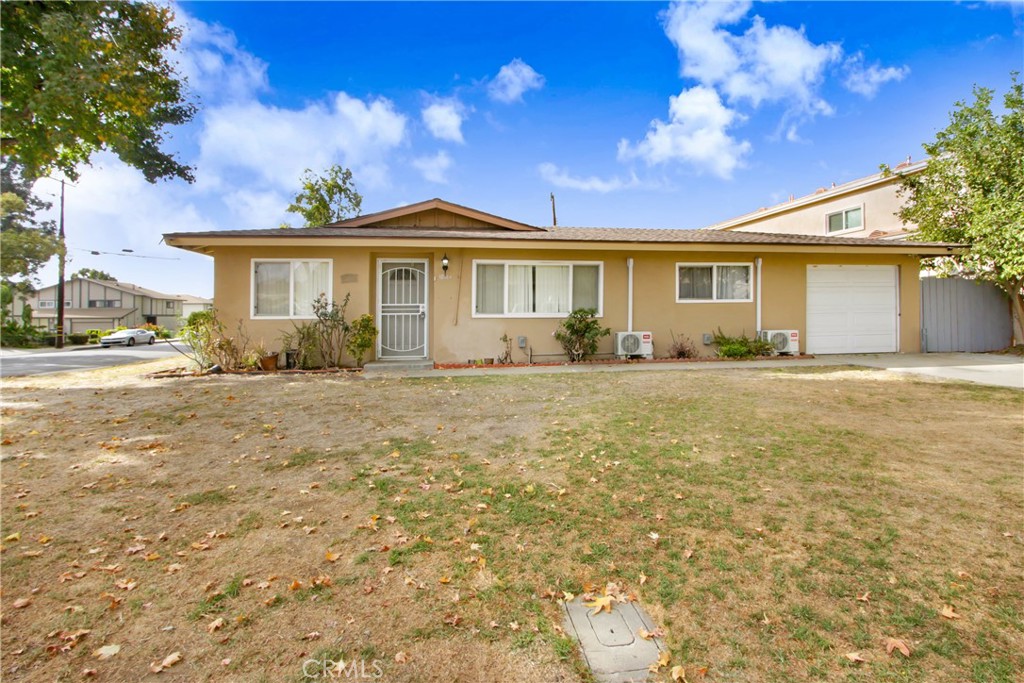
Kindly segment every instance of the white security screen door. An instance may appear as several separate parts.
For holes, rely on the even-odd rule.
[[[416,260],[378,260],[379,277],[378,302],[379,341],[378,359],[414,358],[419,359],[427,357],[426,331],[427,327],[427,299],[428,293],[427,262]]]

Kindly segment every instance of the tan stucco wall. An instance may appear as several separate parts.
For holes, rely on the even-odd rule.
[[[713,355],[714,349],[701,343],[702,334],[721,328],[727,335],[756,333],[756,303],[675,303],[675,264],[679,262],[752,262],[762,256],[762,329],[799,329],[803,350],[806,330],[806,273],[808,264],[897,265],[900,273],[900,351],[919,351],[919,295],[918,260],[913,256],[823,253],[737,252],[724,254],[704,251],[592,251],[396,248],[218,247],[215,252],[215,307],[231,331],[241,319],[253,342],[262,342],[269,350],[279,350],[281,333],[293,329],[289,320],[254,320],[250,317],[252,258],[333,258],[333,296],[339,301],[350,292],[349,320],[363,313],[375,313],[375,276],[378,257],[428,259],[430,282],[428,343],[430,357],[437,362],[464,362],[470,359],[499,356],[503,350],[500,336],[526,336],[537,361],[546,359],[540,354],[558,354],[562,351],[552,335],[560,319],[512,318],[472,318],[472,259],[603,261],[603,324],[614,332],[627,329],[627,257],[634,258],[634,329],[653,331],[656,356],[665,356],[673,334],[689,337],[705,355]],[[451,261],[447,276],[441,276],[440,260],[445,252]],[[602,340],[600,353],[612,353],[613,342],[610,337]],[[513,341],[513,361],[525,361],[526,357]]]
[[[761,232],[826,236],[826,215],[861,206],[863,207],[864,224],[862,229],[838,234],[836,236],[865,238],[876,230],[894,231],[914,228],[902,223],[895,215],[903,203],[896,194],[898,184],[894,179],[892,183],[827,199],[788,211],[784,211],[762,218],[752,217],[748,223],[732,230],[740,232]]]

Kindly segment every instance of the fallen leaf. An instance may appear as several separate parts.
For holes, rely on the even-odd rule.
[[[586,607],[592,608],[591,615],[596,615],[603,611],[610,613],[612,609],[612,603],[613,599],[612,596],[604,595],[596,598],[591,602],[584,603]]]
[[[104,660],[108,659],[119,653],[121,646],[116,644],[111,644],[100,647],[93,652],[93,654],[97,659]]]
[[[298,580],[296,579],[289,585],[289,589],[290,591],[294,591],[298,590],[302,587],[302,583]]]
[[[856,663],[861,663],[867,661],[861,656],[861,652],[855,651],[853,652],[849,652],[844,655],[849,661]]]
[[[903,656],[909,658],[911,653],[909,648],[903,640],[891,637],[887,637],[885,643],[886,652],[891,655],[894,650],[898,650]]]
[[[401,652],[396,653],[394,657],[396,663],[403,664],[408,663],[408,655],[403,651],[399,651]]]
[[[210,622],[207,626],[207,631],[211,634],[223,627],[225,622],[223,618],[218,618]]]
[[[337,561],[341,557],[341,553],[334,552],[328,549],[325,554],[325,560],[332,563]]]
[[[159,673],[173,666],[182,660],[182,655],[178,650],[166,656],[160,663],[152,662],[149,667],[150,671],[154,673]]]
[[[668,666],[671,660],[671,654],[667,651],[660,651],[658,659],[656,664],[660,667],[664,667]]]
[[[870,591],[867,591],[861,595],[857,596],[856,601],[866,602],[864,603],[869,602],[870,595]]]
[[[305,634],[302,638],[302,640],[310,641],[317,640],[321,638],[321,633],[317,631],[312,631]]]
[[[947,604],[942,607],[940,614],[943,618],[952,620],[955,619],[959,619],[962,615],[957,614],[952,606]]]
[[[14,608],[19,609],[25,608],[31,604],[31,598],[19,598],[14,601],[12,605]]]
[[[11,534],[4,538],[4,542],[11,542],[11,543],[20,541],[20,532],[16,532]]]
[[[684,667],[680,665],[675,665],[671,670],[671,681],[685,681],[686,679]]]
[[[165,568],[165,572],[169,574],[173,574],[183,569],[183,565],[178,563],[174,563]]]
[[[640,573],[639,578],[639,584],[642,586],[647,582],[648,578],[644,573]]]

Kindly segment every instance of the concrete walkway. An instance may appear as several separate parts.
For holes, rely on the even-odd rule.
[[[988,385],[1024,389],[1024,358],[1019,356],[957,353],[936,353],[932,354],[887,354],[831,355],[800,359],[779,359],[755,361],[662,362],[654,363],[588,364],[540,366],[413,370],[388,373],[379,370],[366,378],[381,378],[389,376],[420,377],[517,375],[567,373],[670,371],[726,371],[730,370],[817,367],[856,366],[920,375],[942,380],[960,380]]]

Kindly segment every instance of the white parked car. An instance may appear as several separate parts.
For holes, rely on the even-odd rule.
[[[155,343],[156,336],[154,332],[141,329],[127,329],[118,331],[110,335],[100,338],[100,346],[107,348],[112,345],[120,345],[131,346],[144,343],[151,345]]]

